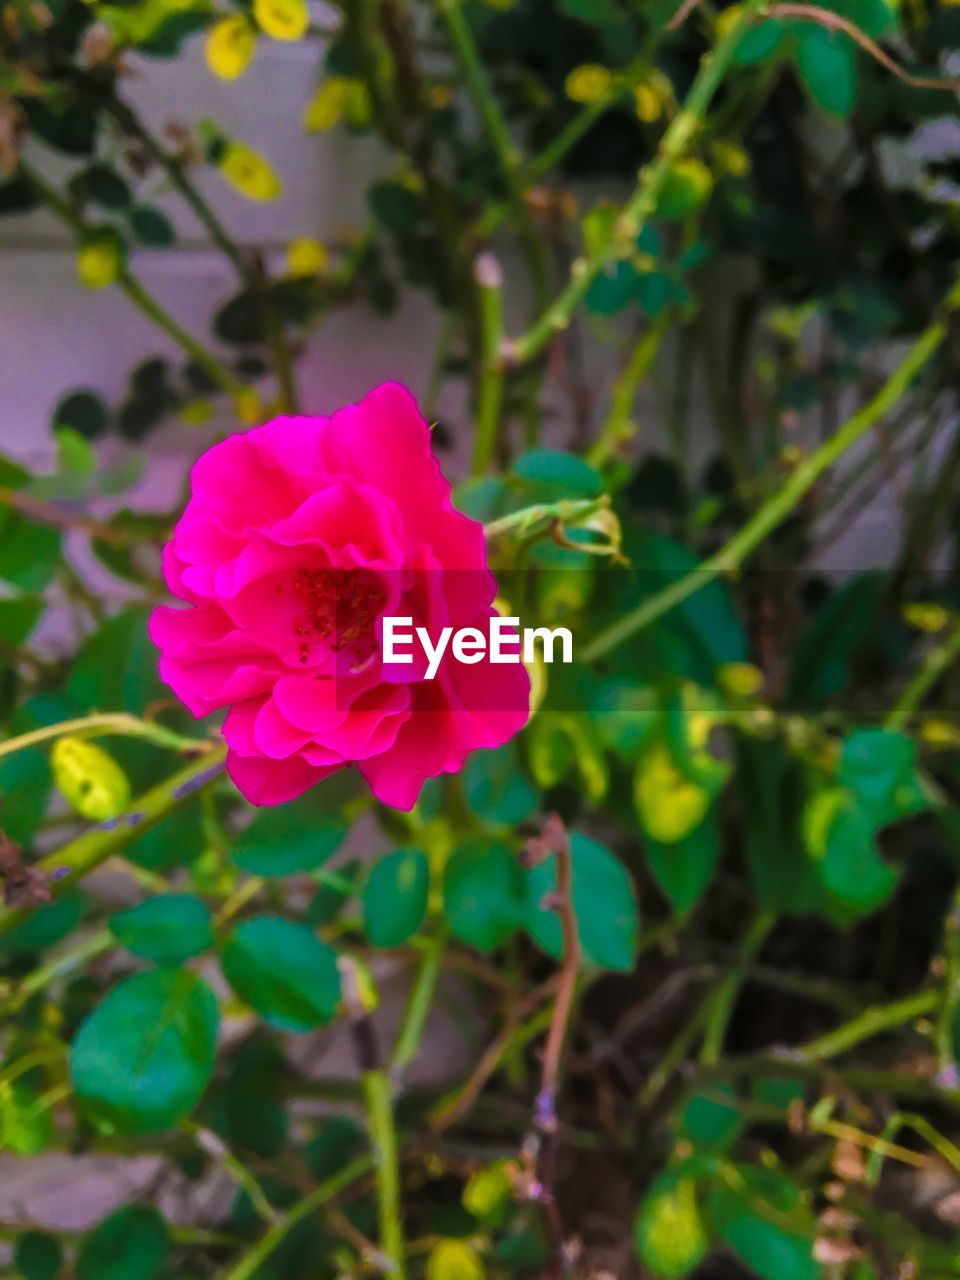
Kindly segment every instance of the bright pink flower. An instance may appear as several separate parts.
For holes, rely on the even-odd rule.
[[[260,428],[230,437],[201,455],[192,470],[192,496],[164,554],[166,584],[187,608],[158,607],[151,618],[150,635],[161,650],[160,673],[196,717],[226,706],[227,772],[253,804],[276,804],[293,798],[346,764],[356,763],[378,799],[400,809],[412,808],[426,778],[460,769],[470,750],[505,743],[527,719],[529,682],[523,665],[461,664],[448,649],[434,681],[423,680],[423,665],[383,665],[380,645],[383,615],[409,616],[435,640],[442,626],[488,628],[496,585],[487,567],[482,526],[452,509],[449,488],[431,451],[429,430],[409,392],[397,384],[385,384],[328,418],[279,418]]]

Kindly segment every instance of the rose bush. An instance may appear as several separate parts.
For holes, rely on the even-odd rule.
[[[161,650],[160,673],[196,717],[229,706],[224,728],[229,775],[247,798],[260,806],[288,801],[348,763],[356,763],[378,799],[403,811],[412,808],[426,778],[459,770],[470,750],[500,746],[522,726],[528,714],[529,678],[521,665],[460,664],[447,655],[433,681],[424,683],[422,664],[384,664],[380,647],[383,615],[408,615],[435,636],[443,626],[472,626],[489,622],[496,587],[487,567],[483,526],[452,509],[449,487],[431,451],[429,429],[408,390],[388,383],[328,418],[284,417],[215,445],[193,465],[191,498],[164,553],[167,586],[188,608],[159,607],[152,616],[150,633]]]

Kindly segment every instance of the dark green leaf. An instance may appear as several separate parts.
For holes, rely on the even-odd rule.
[[[198,897],[187,894],[163,894],[151,898],[128,910],[116,913],[109,920],[110,929],[119,942],[135,954],[167,966],[176,965],[210,947],[214,941],[210,911]]]
[[[712,812],[694,830],[675,843],[662,844],[648,836],[644,836],[644,850],[648,864],[657,882],[670,901],[675,911],[680,914],[688,912],[698,901],[710,882],[721,851],[720,833],[716,814]]]
[[[271,1025],[289,1031],[306,1032],[328,1022],[333,1018],[340,1000],[340,984],[335,952],[304,926],[276,916],[262,915],[244,921],[235,929],[223,948],[221,962],[224,974],[237,995]]]
[[[14,1264],[19,1275],[25,1280],[54,1280],[63,1265],[63,1253],[59,1243],[54,1237],[39,1231],[29,1231],[17,1240],[14,1256]]]
[[[522,775],[513,742],[498,749],[477,751],[470,758],[463,773],[464,792],[471,809],[487,821],[511,826],[529,816],[537,806],[538,794]]]
[[[735,1104],[725,1100],[734,1097],[734,1090],[728,1085],[719,1082],[691,1096],[684,1105],[679,1116],[679,1133],[699,1150],[717,1152],[728,1150],[744,1130],[744,1119]]]
[[[115,211],[125,209],[130,203],[131,195],[128,183],[114,170],[104,164],[95,164],[86,169],[80,176],[87,196],[107,209]]]
[[[213,1069],[219,1021],[216,997],[207,984],[192,972],[159,969],[133,976],[117,985],[83,1022],[71,1047],[70,1070],[76,1096],[124,1132],[137,1133],[166,1129],[190,1112],[202,1096]]]
[[[459,844],[446,863],[443,880],[444,914],[452,933],[461,940],[484,951],[490,950],[502,943],[521,923],[523,908],[523,879],[515,855],[506,844],[474,839]]]
[[[327,801],[325,787],[293,803],[260,811],[250,824],[234,838],[232,856],[238,866],[249,874],[277,877],[309,872],[323,865],[338,848],[346,832],[346,824],[336,815],[334,803]]]
[[[370,943],[376,947],[393,947],[402,944],[418,930],[426,912],[429,887],[429,862],[421,850],[398,850],[382,858],[372,869],[363,891],[362,900],[364,928]]]
[[[43,609],[43,600],[35,597],[20,597],[22,598],[0,600],[0,641],[7,645],[18,646],[27,638],[39,619]]]
[[[848,116],[855,105],[857,93],[857,72],[854,46],[844,34],[832,31],[816,23],[802,23],[796,37],[796,58],[798,72],[811,97],[825,112],[842,117]]]
[[[512,465],[512,474],[524,481],[530,492],[529,501],[550,501],[561,498],[597,498],[603,491],[603,481],[594,468],[576,455],[557,450],[544,448],[529,450],[521,454]]]
[[[61,546],[61,533],[53,526],[34,523],[16,513],[10,513],[5,520],[0,517],[0,578],[26,591],[41,591],[50,583],[60,562]]]
[[[147,206],[138,206],[131,211],[130,218],[131,228],[135,237],[142,243],[151,247],[168,247],[175,242],[175,230],[169,219],[158,209]]]
[[[129,1205],[120,1209],[102,1221],[84,1240],[78,1252],[75,1271],[76,1280],[152,1280],[164,1262],[170,1246],[170,1234],[166,1222],[156,1210],[146,1205]]]
[[[51,418],[52,428],[68,427],[88,439],[96,439],[105,432],[108,420],[108,410],[103,400],[95,391],[81,388],[58,401]]]

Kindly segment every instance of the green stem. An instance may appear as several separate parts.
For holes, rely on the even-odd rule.
[[[258,1180],[229,1148],[218,1135],[187,1118],[182,1123],[182,1128],[197,1144],[201,1150],[215,1159],[238,1188],[246,1194],[254,1210],[266,1224],[276,1224],[280,1216],[270,1203]]]
[[[203,758],[151,789],[136,801],[131,811],[107,823],[102,824],[32,865],[48,879],[50,891],[55,897],[120,851],[137,836],[185,803],[189,796],[219,775],[227,748],[220,747],[208,752]],[[29,915],[27,907],[0,906],[0,936],[4,935]]]
[[[563,499],[552,503],[536,504],[487,523],[484,527],[485,536],[489,540],[510,533],[526,534],[545,521],[557,521],[565,525],[573,525],[609,506],[609,499],[605,494],[598,498],[582,499]]]
[[[727,1029],[737,997],[751,962],[757,955],[776,922],[776,916],[764,912],[759,915],[747,932],[739,948],[734,966],[711,997],[700,1061],[708,1065],[716,1062],[720,1058]]]
[[[112,735],[142,738],[159,746],[180,752],[207,753],[213,749],[214,743],[178,734],[159,725],[125,713],[95,714],[42,727],[0,743],[0,758],[49,740],[69,735],[84,738],[92,738]]]
[[[886,413],[890,411],[942,344],[946,336],[950,313],[960,304],[960,285],[958,281],[946,296],[939,315],[920,335],[879,391],[850,418],[833,437],[807,458],[790,476],[785,483],[725,545],[695,568],[623,616],[584,647],[581,658],[586,662],[595,661],[673,609],[717,576],[737,570],[743,562],[793,511],[822,475],[828,470]]]
[[[960,625],[956,625],[946,638],[931,649],[886,719],[885,726],[889,731],[900,732],[906,728],[921,702],[945,672],[960,655]]]
[[[639,183],[620,216],[615,234],[591,258],[579,258],[573,264],[570,283],[529,329],[511,344],[512,353],[519,363],[530,360],[540,352],[557,332],[567,327],[574,311],[584,298],[594,280],[605,268],[633,251],[637,236],[649,218],[654,215],[660,195],[672,167],[685,153],[701,124],[707,110],[729,69],[737,46],[767,0],[744,0],[737,17],[712,51],[703,57],[698,75],[683,106],[663,134],[657,154],[641,173]]]
[[[502,298],[502,272],[498,261],[490,254],[481,254],[475,265],[475,278],[479,292],[481,328],[481,360],[472,472],[475,477],[483,476],[489,469],[493,460],[502,407],[504,380],[504,365],[502,357],[503,323]]]
[[[410,995],[400,1032],[395,1045],[390,1067],[391,1077],[399,1079],[417,1055],[429,1014],[432,1000],[439,976],[446,943],[446,936],[440,931],[428,939],[417,977]]]
[[[611,408],[600,434],[586,455],[587,462],[594,467],[600,467],[614,451],[634,434],[636,427],[630,420],[638,386],[649,369],[673,320],[668,307],[643,334],[636,344],[630,359],[614,386]]]
[[[821,1060],[836,1057],[865,1040],[927,1015],[936,1010],[941,999],[939,990],[934,989],[915,994],[887,1005],[874,1006],[838,1028],[801,1046],[792,1052],[799,1058],[810,1060]]]
[[[393,1110],[392,1087],[388,1073],[380,1069],[364,1072],[363,1088],[371,1140],[374,1148],[376,1181],[379,1215],[379,1244],[384,1257],[384,1274],[391,1280],[404,1280],[404,1257],[405,1249],[401,1215],[398,1149]]]
[[[138,308],[148,318],[178,346],[224,390],[233,396],[246,393],[246,387],[214,354],[205,348],[175,321],[156,299],[144,287],[125,265],[118,271],[115,282]],[[59,219],[81,238],[93,230],[40,175],[31,165],[21,159],[19,163],[19,174],[32,186],[43,202]]]
[[[110,930],[104,928],[93,932],[76,945],[45,962],[27,973],[10,995],[0,1003],[0,1017],[11,1017],[33,996],[37,994],[58,978],[79,968],[114,945],[116,940]]]
[[[222,1276],[221,1280],[250,1280],[299,1223],[322,1207],[357,1180],[370,1172],[373,1162],[368,1154],[343,1167],[339,1172],[324,1182],[285,1213],[277,1223],[270,1228],[256,1245]]]
[[[943,947],[945,968],[936,1028],[937,1058],[941,1070],[948,1069],[955,1063],[957,1055],[955,1042],[956,1028],[956,1012],[960,996],[960,882],[952,897],[945,921]]]
[[[549,286],[549,269],[542,242],[525,199],[521,173],[522,156],[512,139],[461,7],[461,0],[438,0],[439,9],[447,24],[466,84],[500,165],[521,244],[530,270],[536,305],[541,308],[547,300]]]

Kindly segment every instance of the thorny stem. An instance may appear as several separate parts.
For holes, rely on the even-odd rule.
[[[561,1059],[576,994],[581,955],[576,915],[573,903],[572,858],[569,836],[558,815],[550,815],[545,823],[543,836],[527,844],[527,859],[538,859],[550,852],[554,853],[556,869],[556,887],[549,897],[549,905],[559,917],[562,937],[562,957],[556,996],[542,1062],[540,1090],[535,1103],[534,1134],[528,1141],[529,1148],[535,1155],[535,1174],[530,1196],[541,1203],[547,1228],[551,1238],[553,1256],[545,1275],[558,1278],[563,1270],[564,1230],[555,1195],[555,1173],[559,1134],[557,1098]]]
[[[399,1079],[416,1057],[426,1025],[440,972],[446,941],[444,932],[439,932],[428,939],[419,971],[408,1002],[402,1026],[395,1045],[390,1066],[392,1078]]]
[[[131,810],[118,818],[102,823],[62,848],[47,855],[33,866],[48,880],[50,892],[56,896],[121,850],[137,836],[183,804],[192,794],[219,776],[226,753],[226,747],[216,747],[188,767],[153,788],[137,800]],[[0,906],[0,936],[4,935],[28,915],[28,907]]]
[[[595,499],[563,499],[553,503],[536,504],[487,523],[484,527],[485,536],[489,540],[508,534],[526,535],[545,522],[557,522],[562,525],[573,525],[610,506],[609,496],[604,495]]]
[[[883,415],[891,410],[939,348],[947,335],[950,316],[960,303],[960,282],[956,282],[946,296],[939,315],[920,335],[879,391],[846,421],[834,436],[800,464],[786,482],[725,545],[692,570],[624,615],[584,647],[581,656],[586,663],[596,660],[676,607],[720,574],[737,571],[744,561],[793,511],[822,475],[834,465]]]
[[[557,332],[567,327],[574,311],[584,298],[593,282],[605,268],[632,252],[637,236],[649,218],[655,213],[659,197],[673,165],[686,152],[729,68],[738,44],[767,0],[745,0],[737,17],[712,51],[704,56],[698,75],[684,104],[664,133],[656,156],[641,173],[639,183],[620,216],[615,232],[593,256],[575,260],[568,286],[523,335],[511,343],[511,355],[520,363],[530,360],[542,350]]]

